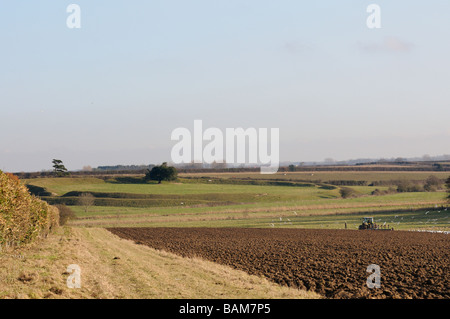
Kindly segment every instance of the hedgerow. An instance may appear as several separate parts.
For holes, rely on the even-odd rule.
[[[30,242],[40,236],[45,237],[59,222],[59,213],[58,209],[31,195],[25,185],[14,175],[0,171],[0,248],[13,248]]]

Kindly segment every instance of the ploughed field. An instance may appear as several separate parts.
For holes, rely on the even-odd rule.
[[[109,231],[123,238],[158,249],[175,253],[187,257],[199,257],[245,271],[253,275],[263,276],[277,283],[314,291],[329,298],[450,298],[450,236],[445,234],[398,231],[377,231],[296,229],[220,228],[110,228]],[[372,264],[380,266],[381,288],[367,288],[367,281],[371,273],[367,272],[367,267]]]

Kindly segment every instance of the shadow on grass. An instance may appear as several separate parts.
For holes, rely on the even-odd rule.
[[[157,182],[151,181],[146,181],[144,177],[126,176],[124,177],[117,177],[106,180],[105,181],[106,183],[117,184],[157,184]]]
[[[35,196],[51,196],[52,194],[45,189],[45,188],[29,184],[26,184],[26,186],[31,194]]]
[[[320,186],[317,188],[325,190],[332,190],[337,189],[337,187],[332,185],[324,184],[317,184]]]

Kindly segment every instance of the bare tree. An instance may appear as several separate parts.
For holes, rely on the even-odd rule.
[[[93,171],[92,167],[89,165],[85,165],[87,166],[83,166],[82,171],[90,172]]]
[[[84,207],[84,211],[87,212],[89,207],[95,204],[95,198],[92,194],[88,193],[82,193],[79,197],[78,201],[78,205],[82,206]]]

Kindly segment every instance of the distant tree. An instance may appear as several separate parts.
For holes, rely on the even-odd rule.
[[[82,193],[79,197],[78,201],[78,205],[79,205],[84,207],[84,211],[87,212],[89,208],[89,207],[93,206],[95,202],[95,198],[92,194],[88,193]]]
[[[92,167],[89,165],[85,165],[87,166],[83,166],[82,171],[90,172],[93,171]]]
[[[69,174],[67,169],[64,165],[62,161],[57,159],[54,159],[52,160],[54,172],[55,176],[59,177],[68,175]]]
[[[397,191],[400,192],[409,192],[411,187],[411,183],[407,181],[401,181],[397,183]]]
[[[424,189],[427,191],[435,191],[441,188],[442,183],[441,180],[437,177],[433,175],[432,175],[428,177],[425,182]]]
[[[180,166],[185,169],[202,169],[203,167],[203,163],[197,163],[193,160],[189,163],[185,163],[184,165]]]
[[[288,166],[289,171],[293,172],[294,170],[295,172],[295,165],[291,164]]]
[[[390,188],[386,190],[379,190],[378,188],[373,191],[372,192],[371,194],[375,196],[385,195],[390,194],[396,193],[398,191],[394,188],[392,187],[388,187]]]
[[[225,169],[227,168],[227,164],[226,161],[218,162],[214,161],[211,165],[211,168],[214,169]]]
[[[397,184],[397,192],[422,192],[425,190],[423,185],[422,184],[418,182],[408,181],[404,180],[406,181],[401,181],[398,183]]]
[[[164,180],[167,181],[175,180],[177,177],[177,171],[175,167],[171,166],[167,166],[166,162],[162,163],[164,164],[158,166],[154,166],[150,171],[149,169],[145,177],[145,181],[152,180],[157,180],[159,184]]]
[[[449,202],[450,200],[450,177],[448,177],[445,183],[447,189],[447,193],[449,194],[447,198]]]

